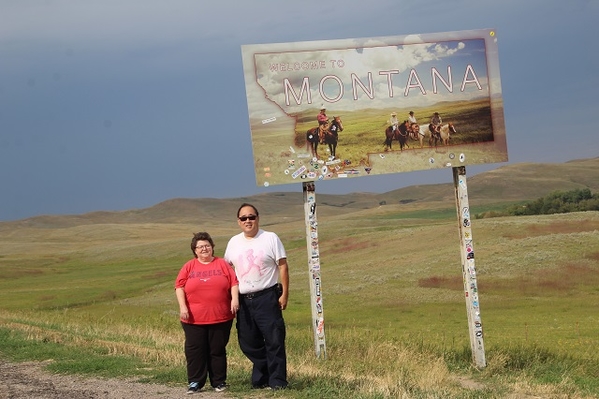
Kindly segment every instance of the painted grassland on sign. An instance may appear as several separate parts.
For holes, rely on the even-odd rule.
[[[497,46],[497,33],[493,30],[475,30],[431,34],[322,41],[244,45],[242,51],[256,181],[259,186],[294,183],[304,180],[324,180],[478,164],[504,162],[508,160]],[[324,114],[329,121],[319,130],[318,114]],[[398,118],[395,127],[392,116]]]

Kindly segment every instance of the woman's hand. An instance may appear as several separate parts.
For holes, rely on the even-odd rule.
[[[238,312],[239,308],[239,300],[235,298],[233,298],[231,302],[231,307],[230,309],[232,314],[234,314],[234,315]]]
[[[180,319],[184,320],[188,320],[189,318],[189,313],[187,308],[184,308],[180,309]]]

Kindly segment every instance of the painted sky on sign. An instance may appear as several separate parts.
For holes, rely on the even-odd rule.
[[[275,191],[301,191],[299,184],[260,189],[255,184],[240,45],[403,35],[493,28],[497,30],[502,92],[504,101],[509,163],[536,162],[558,162],[599,156],[599,137],[594,116],[599,108],[599,54],[597,50],[599,2],[595,0],[549,1],[499,1],[375,0],[349,3],[344,0],[306,0],[301,3],[273,1],[121,0],[85,1],[63,0],[0,1],[0,222],[45,214],[76,214],[99,210],[122,210],[148,207],[170,198],[230,198]],[[317,183],[317,193],[383,192],[410,185],[452,182],[451,171],[445,169]],[[468,176],[504,165],[491,164],[468,168]]]
[[[351,40],[341,42],[348,48],[324,50],[296,51],[291,42],[286,50],[254,54],[258,84],[266,91],[268,99],[276,103],[288,114],[298,113],[308,108],[326,107],[329,113],[335,109],[356,110],[367,108],[388,108],[390,98],[399,99],[405,106],[422,107],[442,101],[457,101],[490,96],[488,91],[478,91],[474,79],[487,88],[487,68],[484,39],[448,41],[391,46],[377,41],[372,37],[365,42]],[[356,91],[357,97],[353,96],[351,75],[355,75],[368,90],[372,81],[373,99],[367,98],[366,91],[358,87]],[[250,93],[248,100],[254,104],[254,109],[260,109],[261,101],[267,110],[271,106],[263,102],[264,92],[256,91]],[[440,77],[434,81],[440,86],[444,83],[451,87],[451,91],[444,86],[433,93],[431,68],[435,68]],[[323,94],[319,93],[319,81],[326,75],[337,78],[325,80]],[[302,85],[305,81],[310,83],[310,96],[302,93]],[[282,83],[285,78],[289,81],[289,89]],[[335,45],[335,41],[326,43],[331,47]],[[303,43],[308,49],[313,43]],[[460,88],[465,80],[464,90]],[[401,73],[391,73],[391,69]]]

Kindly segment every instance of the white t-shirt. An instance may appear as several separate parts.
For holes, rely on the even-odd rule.
[[[266,231],[260,229],[255,237],[249,238],[245,237],[243,232],[232,237],[229,241],[225,250],[224,259],[233,265],[239,282],[239,294],[245,294],[260,291],[275,285],[278,281],[278,263],[280,259],[286,258],[286,253],[283,244],[279,238],[275,233]]]

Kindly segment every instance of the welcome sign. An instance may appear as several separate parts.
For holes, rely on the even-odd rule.
[[[497,33],[491,29],[401,36],[286,43],[243,45],[242,53],[256,181],[261,186],[374,175],[508,161],[497,47]]]

